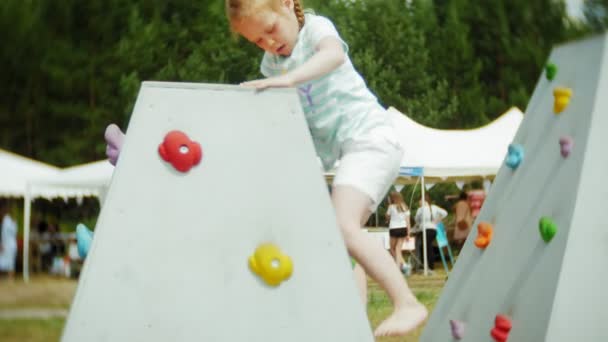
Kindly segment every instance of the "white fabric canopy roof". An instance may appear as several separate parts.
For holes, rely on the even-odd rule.
[[[24,245],[23,258],[24,262],[23,275],[25,281],[29,281],[29,243],[31,200],[36,197],[43,197],[47,198],[64,197],[62,198],[74,197],[81,198],[87,196],[94,196],[99,198],[100,203],[103,203],[114,168],[106,159],[101,161],[94,162],[63,169],[54,174],[49,177],[37,177],[28,181],[24,193],[24,237],[25,241]]]
[[[51,165],[40,162],[0,149],[0,196],[9,197],[23,197],[25,193],[28,181],[33,179],[42,178],[49,179],[54,177],[59,173],[60,169]]]
[[[391,107],[388,111],[394,123],[401,142],[405,149],[405,154],[402,163],[402,167],[423,167],[425,178],[437,178],[442,180],[491,177],[495,176],[503,162],[508,148],[523,118],[523,114],[518,108],[514,107],[489,124],[476,129],[462,130],[444,130],[429,128],[418,123]]]
[[[110,181],[114,168],[106,159],[101,161],[93,162],[63,169],[51,177],[40,178],[32,179],[29,183],[29,195],[33,197],[39,197],[50,198],[61,197],[65,198],[72,197],[80,197],[93,196],[102,198],[106,191]]]
[[[518,108],[514,107],[489,124],[475,129],[461,130],[444,130],[427,127],[416,122],[391,106],[388,111],[402,145],[406,149],[401,165],[401,173],[396,182],[402,184],[413,183],[417,182],[417,177],[408,174],[413,169],[422,169],[422,173],[428,182],[469,180],[494,177],[502,164],[508,148],[523,118],[523,114]],[[329,172],[325,174],[328,180],[333,178],[333,172]]]
[[[18,155],[11,152],[0,149],[0,196],[7,197],[24,197],[29,187],[29,194],[32,198],[41,197],[50,199],[60,197],[64,198],[92,196],[100,197],[109,184],[114,167],[106,160],[84,164],[63,169]]]

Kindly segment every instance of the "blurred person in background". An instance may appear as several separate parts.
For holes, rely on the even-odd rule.
[[[5,199],[0,199],[0,232],[1,236],[0,249],[0,272],[4,272],[7,273],[9,281],[13,281],[14,277],[17,253],[17,224],[10,214],[9,202]]]

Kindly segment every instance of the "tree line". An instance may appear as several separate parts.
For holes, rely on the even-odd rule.
[[[59,166],[66,166],[104,158],[103,131],[107,124],[115,122],[124,128],[128,122],[140,84],[144,80],[201,82],[235,84],[260,77],[259,64],[262,54],[256,47],[231,33],[225,18],[223,1],[161,0],[3,0],[0,4],[0,33],[2,39],[0,83],[4,90],[0,94],[0,147]],[[525,108],[553,46],[591,33],[604,31],[608,0],[586,0],[585,21],[573,20],[567,16],[565,4],[560,0],[489,0],[485,1],[445,0],[303,0],[304,6],[331,19],[348,45],[351,59],[383,104],[395,107],[425,125],[440,128],[470,128],[488,123],[512,106]]]

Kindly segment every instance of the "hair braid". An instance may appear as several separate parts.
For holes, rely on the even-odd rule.
[[[304,26],[305,22],[304,12],[302,8],[302,6],[300,0],[293,0],[294,6],[294,11],[299,24],[300,29]]]

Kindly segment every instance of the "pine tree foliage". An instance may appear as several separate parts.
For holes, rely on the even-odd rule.
[[[61,166],[104,158],[103,131],[107,124],[114,122],[126,127],[140,83],[146,80],[237,84],[245,80],[260,78],[259,63],[263,53],[243,39],[234,39],[224,14],[223,1],[159,0],[1,0],[0,5],[0,62],[4,69],[0,76],[0,147]],[[496,0],[478,1],[454,0],[305,0],[304,5],[331,19],[348,45],[352,61],[383,105],[394,107],[426,125],[442,128],[470,128],[485,124],[514,105],[524,109],[553,45],[592,32],[603,31],[606,26],[607,0],[587,0],[586,22],[573,24],[566,16],[562,0]]]

